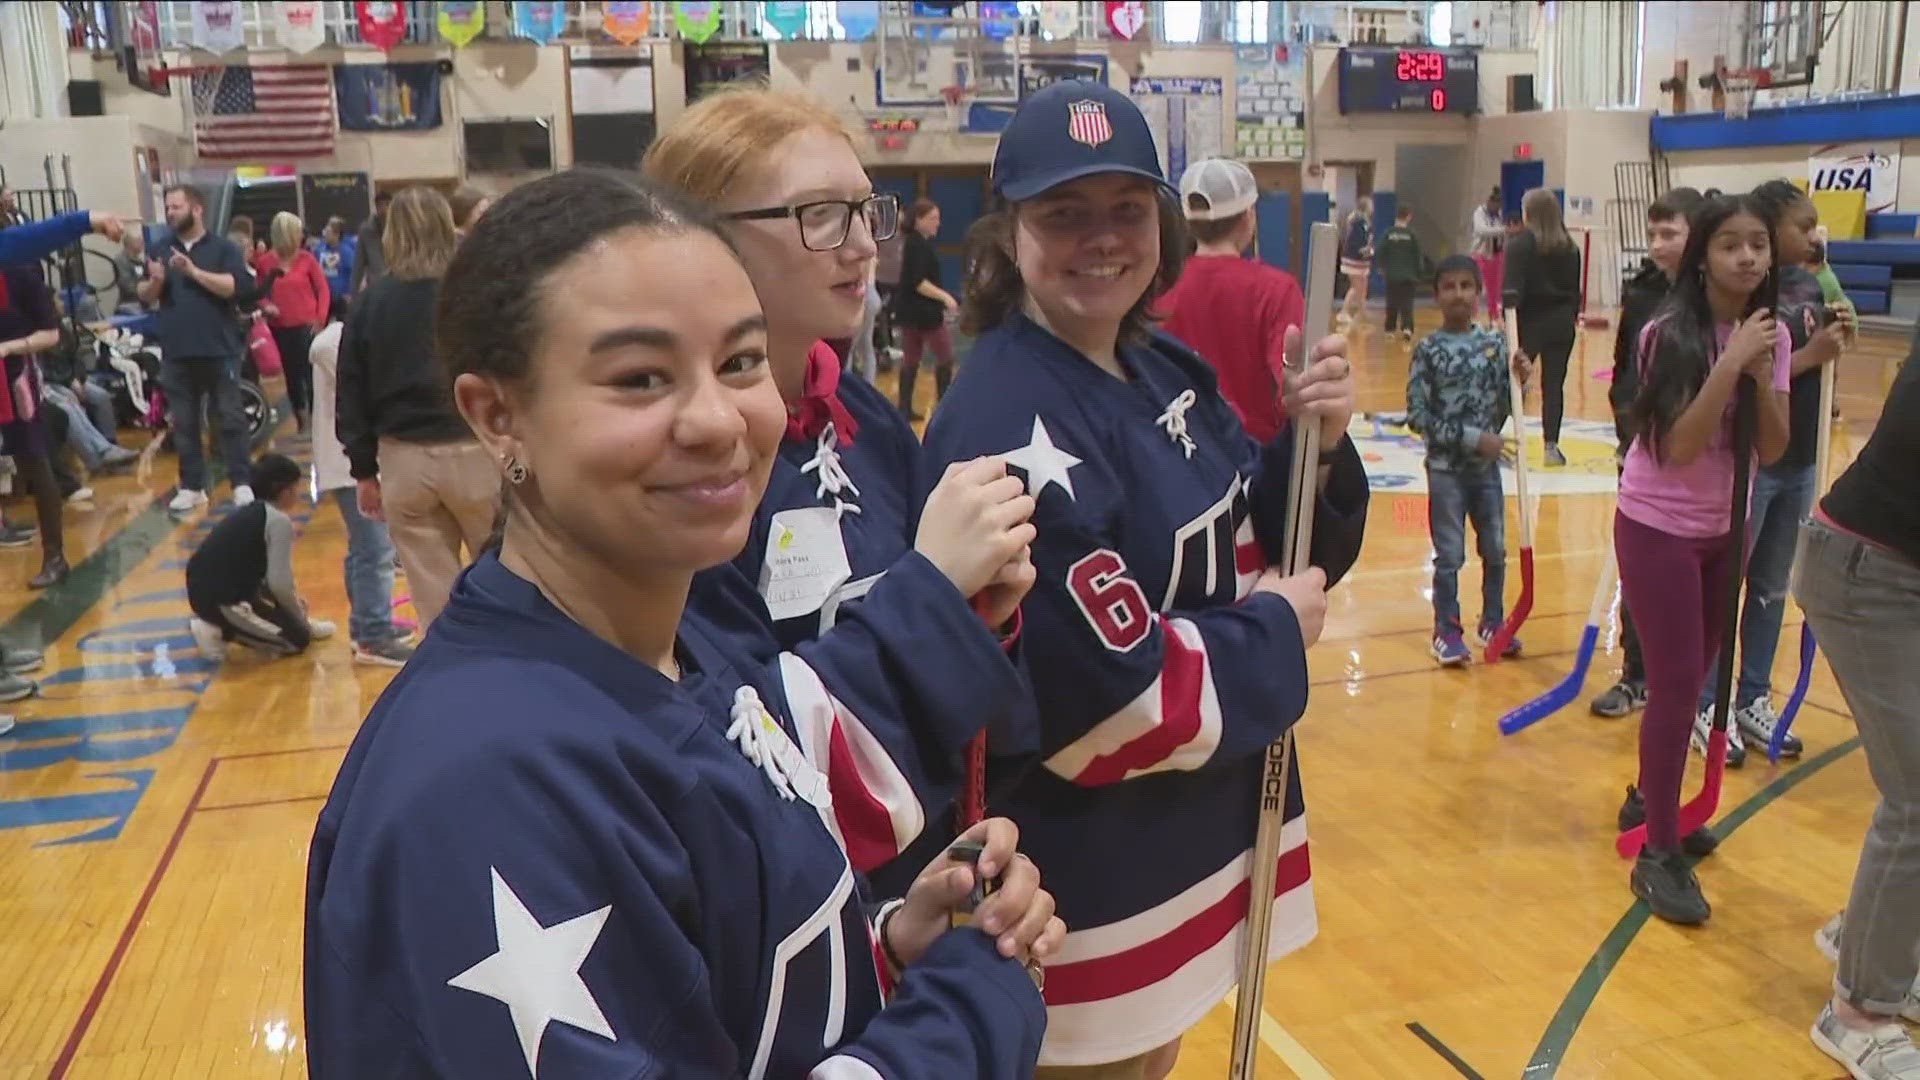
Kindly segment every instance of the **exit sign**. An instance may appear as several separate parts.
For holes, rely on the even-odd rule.
[[[1516,160],[1531,160],[1533,147],[1530,142],[1523,142],[1515,145],[1514,150],[1514,156]]]

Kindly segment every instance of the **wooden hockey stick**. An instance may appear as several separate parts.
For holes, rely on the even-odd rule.
[[[1280,843],[1292,767],[1293,734],[1292,729],[1266,749],[1258,824],[1251,861],[1248,912],[1242,952],[1229,1077],[1233,1080],[1251,1080],[1255,1076],[1277,873]],[[1293,436],[1288,515],[1284,534],[1281,573],[1291,576],[1308,569],[1317,491],[1319,424],[1313,417],[1291,417]],[[1305,314],[1298,349],[1288,363],[1297,373],[1306,370],[1314,347],[1331,326],[1338,237],[1335,225],[1323,222],[1311,225]]]

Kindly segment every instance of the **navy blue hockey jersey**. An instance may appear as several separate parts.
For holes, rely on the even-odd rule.
[[[730,564],[698,574],[688,605],[743,653],[790,667],[800,657],[811,675],[809,700],[826,700],[843,715],[881,714],[906,718],[913,741],[885,747],[912,795],[879,777],[863,795],[852,764],[870,758],[853,745],[832,779],[850,856],[883,894],[899,894],[953,832],[951,804],[962,778],[964,746],[984,729],[997,761],[1032,753],[1035,741],[1032,701],[1017,663],[943,574],[912,548],[921,502],[914,491],[922,455],[919,441],[892,404],[863,379],[841,380],[833,391],[856,433],[848,440],[832,422],[813,434],[783,440],[745,550]],[[814,363],[839,363],[827,346],[817,345]],[[926,841],[907,858],[899,858],[923,831]]]
[[[1048,966],[1049,1027],[1042,1063],[1069,1066],[1119,1060],[1177,1038],[1220,1000],[1236,981],[1264,750],[1302,715],[1309,694],[1305,652],[1292,608],[1279,596],[1248,593],[1262,569],[1278,557],[1286,515],[1290,428],[1264,449],[1248,438],[1201,358],[1166,336],[1120,351],[1130,380],[1116,379],[1022,315],[981,336],[927,431],[928,477],[950,462],[992,452],[1022,472],[1038,503],[1033,554],[1040,578],[1023,605],[1025,656],[1037,701],[1044,762],[994,807],[1021,825],[1023,847],[1043,869],[1070,935]],[[1312,560],[1337,581],[1358,556],[1368,498],[1365,473],[1351,444],[1344,443],[1318,508]],[[1287,804],[1272,955],[1281,956],[1310,940],[1316,929],[1297,771]]]
[[[835,830],[820,732],[788,709],[786,689],[755,662],[742,665],[690,615],[682,624],[677,654],[686,673],[679,686],[578,626],[489,554],[463,575],[433,634],[373,709],[348,754],[313,838],[307,891],[306,1020],[310,1074],[318,1080],[628,1077],[853,1080],[1029,1076],[1044,1025],[1043,1006],[1024,970],[975,930],[946,933],[905,975],[884,1006],[868,916]]]

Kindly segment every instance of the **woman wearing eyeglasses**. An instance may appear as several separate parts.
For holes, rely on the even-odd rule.
[[[896,895],[911,878],[914,859],[899,857],[917,836],[936,846],[953,835],[946,817],[968,741],[984,728],[995,753],[1018,753],[1034,727],[1020,673],[1009,656],[1019,602],[1034,578],[1026,553],[1033,502],[995,457],[955,463],[921,503],[920,444],[900,413],[864,379],[841,379],[840,361],[823,340],[849,338],[860,324],[877,243],[894,235],[901,215],[894,196],[875,193],[844,127],[832,112],[799,95],[745,88],[717,92],[696,104],[647,151],[642,172],[703,202],[721,217],[765,309],[771,370],[788,408],[786,431],[747,546],[732,563],[699,575],[689,607],[763,653],[776,651],[789,687],[808,682],[822,714],[831,713],[838,767],[827,770],[842,838],[857,868],[872,872],[881,895]],[[905,745],[869,734],[857,717],[884,711],[910,719],[913,742]]]

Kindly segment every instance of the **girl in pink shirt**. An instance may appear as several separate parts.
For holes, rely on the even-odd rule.
[[[1750,380],[1757,407],[1756,457],[1759,465],[1777,461],[1788,443],[1789,336],[1773,317],[1780,271],[1769,219],[1748,195],[1711,197],[1693,213],[1688,240],[1668,304],[1640,335],[1637,358],[1642,380],[1631,410],[1638,436],[1627,452],[1619,487],[1615,539],[1622,591],[1641,638],[1647,671],[1648,704],[1641,721],[1639,782],[1619,814],[1623,829],[1646,821],[1647,843],[1632,872],[1632,890],[1666,921],[1690,925],[1704,922],[1711,912],[1689,863],[1710,851],[1715,839],[1705,828],[1684,838],[1677,833],[1680,792],[1698,696],[1719,651],[1730,578],[1734,408],[1743,381]]]

